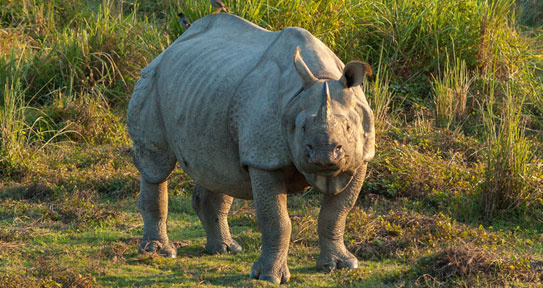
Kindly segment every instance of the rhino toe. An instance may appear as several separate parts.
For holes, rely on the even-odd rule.
[[[228,246],[228,251],[235,255],[243,251],[243,248],[234,240],[232,240],[232,242],[230,246]]]
[[[326,259],[323,257],[319,257],[318,261],[317,262],[317,266],[318,270],[325,272],[331,272],[337,269],[357,269],[358,267],[358,260],[354,256],[352,257],[346,257],[342,258],[338,257],[334,257],[331,259]]]
[[[156,253],[165,257],[170,258],[177,258],[177,252],[176,248],[174,244],[168,240],[163,241],[159,240],[142,240],[138,248],[138,252],[142,254],[147,253]]]
[[[265,281],[275,284],[276,284],[287,283],[285,282],[287,281],[283,282],[277,277],[269,275],[265,275],[267,276],[260,276],[258,280]]]
[[[345,261],[342,261],[338,262],[337,267],[339,269],[345,269],[343,268],[352,269],[357,269],[358,267],[358,263],[357,259],[349,259]]]
[[[290,272],[288,267],[286,261],[280,262],[276,262],[272,261],[268,258],[264,258],[261,256],[258,261],[254,263],[250,274],[250,278],[273,283],[274,284],[284,284],[288,282],[290,278]]]
[[[205,248],[208,253],[213,254],[224,254],[228,252],[229,252],[233,254],[237,254],[243,250],[241,246],[234,240],[232,240],[228,243],[222,242],[214,242],[208,241],[206,244]]]

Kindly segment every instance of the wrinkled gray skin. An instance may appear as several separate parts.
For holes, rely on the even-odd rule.
[[[345,247],[343,238],[346,216],[355,203],[365,176],[367,162],[374,157],[374,130],[373,115],[360,88],[364,75],[372,71],[367,64],[355,61],[345,65],[321,42],[304,29],[286,28],[279,32],[270,32],[233,15],[215,14],[198,20],[178,39],[143,70],[129,104],[127,120],[129,132],[134,142],[134,161],[141,174],[141,185],[138,206],[144,220],[144,230],[139,252],[155,252],[174,258],[177,252],[167,236],[167,179],[177,162],[197,183],[193,196],[193,205],[207,233],[206,249],[211,253],[238,252],[242,249],[231,237],[227,221],[227,215],[234,197],[254,200],[258,224],[262,234],[262,254],[252,268],[251,277],[276,283],[286,283],[290,276],[287,260],[291,229],[287,208],[287,194],[299,191],[310,184],[323,194],[318,226],[320,254],[316,264],[319,269],[329,271],[335,268],[357,268],[357,260]]]

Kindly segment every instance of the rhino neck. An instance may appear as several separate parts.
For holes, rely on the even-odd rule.
[[[328,195],[335,195],[341,192],[346,189],[351,182],[353,178],[353,174],[349,172],[343,172],[335,176],[327,176],[315,174],[303,174],[310,185],[318,190],[323,194]]]
[[[291,96],[283,107],[281,107],[281,132],[283,140],[287,143],[287,148],[292,158],[291,144],[292,144],[289,138],[288,131],[289,127],[295,122],[295,119],[300,110],[299,102],[300,96],[304,91],[303,87]]]

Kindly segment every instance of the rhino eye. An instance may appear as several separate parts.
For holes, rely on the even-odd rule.
[[[346,124],[346,131],[349,132],[351,131],[351,126],[348,124]]]
[[[306,125],[308,124],[304,124],[302,127],[302,132],[305,133],[306,131]]]

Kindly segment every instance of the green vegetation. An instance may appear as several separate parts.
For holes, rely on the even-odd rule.
[[[318,273],[314,266],[318,254],[316,226],[320,196],[310,191],[289,197],[289,210],[294,223],[289,263],[293,275],[290,287],[472,286],[538,286],[543,280],[543,6],[540,0],[473,0],[461,1],[421,0],[316,1],[294,0],[225,0],[233,13],[274,31],[287,26],[303,26],[327,44],[342,60],[361,59],[371,64],[375,74],[363,86],[377,118],[377,156],[368,168],[368,176],[357,206],[349,216],[346,238],[347,247],[360,259],[360,270]],[[181,10],[192,22],[213,12],[207,1],[114,0],[3,0],[0,6],[0,287],[199,286],[232,286],[259,287],[267,285],[248,279],[251,264],[259,255],[260,240],[252,202],[236,201],[229,217],[234,237],[247,251],[239,255],[212,256],[204,254],[205,233],[191,207],[192,180],[177,169],[170,183],[170,235],[179,248],[177,260],[137,254],[138,237],[142,235],[142,222],[135,206],[139,175],[131,161],[131,144],[124,124],[126,107],[140,70],[184,31],[175,16]]]

